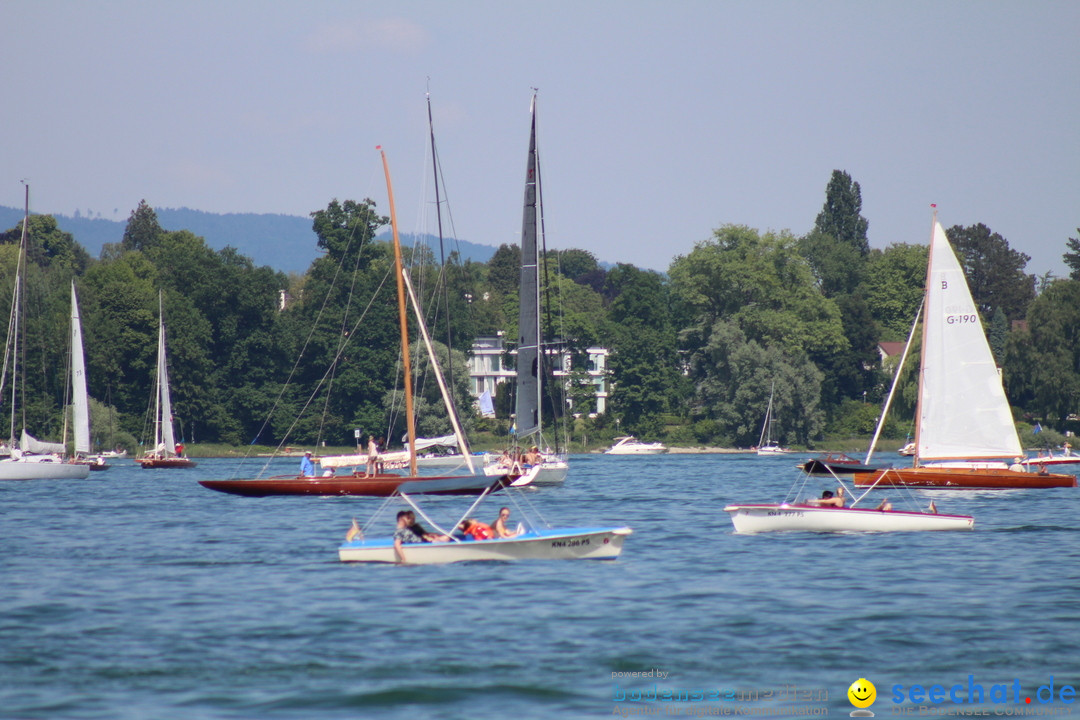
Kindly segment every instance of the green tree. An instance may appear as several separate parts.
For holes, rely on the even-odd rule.
[[[1059,280],[1049,286],[1045,292],[1032,302],[1028,311],[1026,327],[1009,333],[1004,371],[1004,382],[1011,402],[1024,408],[1052,424],[1080,411],[1080,280]]]
[[[612,382],[609,411],[621,420],[627,431],[646,437],[654,435],[659,425],[659,416],[664,413],[683,410],[681,401],[689,395],[683,379],[677,345],[677,334],[672,321],[670,291],[659,273],[641,270],[629,264],[619,264],[607,275],[607,290],[614,298],[608,311],[613,328],[609,341],[611,352],[609,366]]]
[[[841,243],[854,249],[864,257],[869,253],[869,246],[867,237],[868,221],[861,216],[861,191],[859,183],[853,181],[851,177],[846,171],[834,170],[827,187],[825,204],[822,210],[816,218],[814,230],[818,233],[829,235]]]
[[[828,298],[852,293],[865,277],[866,256],[855,246],[835,238],[829,234],[816,230],[799,240],[799,250],[807,260],[822,292]]]
[[[520,246],[501,244],[488,262],[488,280],[493,290],[504,296],[516,295],[520,280],[521,255]]]
[[[581,279],[599,270],[599,264],[596,258],[592,253],[585,250],[572,248],[561,251],[549,251],[548,255],[555,258],[559,272],[565,277],[580,283]]]
[[[120,251],[143,250],[154,248],[165,231],[160,225],[155,211],[143,199],[129,217],[120,245]]]
[[[821,293],[805,259],[796,250],[797,240],[789,234],[759,236],[755,230],[740,226],[726,226],[714,232],[714,239],[699,243],[688,256],[676,258],[669,271],[673,293],[693,314],[693,322],[680,336],[690,358],[690,377],[696,388],[696,413],[718,422],[724,434],[746,441],[750,432],[749,415],[738,404],[766,397],[774,375],[781,400],[780,414],[791,418],[785,430],[802,439],[820,431],[821,374],[814,363],[831,364],[848,348],[838,307]],[[727,347],[732,342],[739,352]],[[758,409],[764,415],[764,402]]]
[[[928,246],[904,244],[893,244],[882,251],[876,249],[871,252],[868,262],[866,280],[861,288],[867,307],[882,329],[881,340],[897,341],[906,339],[918,309],[922,304],[927,265]]]
[[[1005,239],[981,223],[970,227],[953,226],[945,232],[960,260],[974,300],[984,320],[991,318],[995,309],[1000,308],[1010,320],[1024,318],[1028,306],[1035,296],[1035,277],[1024,272],[1029,256],[1011,249]]]
[[[1069,238],[1066,243],[1067,251],[1063,256],[1063,260],[1070,270],[1070,279],[1076,280],[1080,280],[1080,228],[1077,228],[1078,238]]]
[[[319,248],[325,250],[328,258],[344,269],[350,268],[353,262],[361,256],[364,248],[372,242],[378,230],[389,222],[388,218],[377,215],[374,201],[367,199],[360,203],[350,200],[340,202],[334,198],[325,210],[319,210],[310,214],[313,219],[313,229],[318,238],[317,244]]]

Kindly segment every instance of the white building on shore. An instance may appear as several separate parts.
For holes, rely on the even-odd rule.
[[[516,371],[513,365],[514,350],[506,352],[503,333],[492,336],[482,336],[472,344],[472,355],[469,360],[472,395],[477,398],[487,391],[494,399],[499,384],[509,381],[513,382],[516,377]],[[600,347],[589,347],[587,351],[586,366],[584,370],[595,396],[595,414],[605,414],[610,382],[607,369],[608,349]],[[567,351],[548,350],[554,365],[553,374],[558,378],[569,378],[571,374],[571,353]]]

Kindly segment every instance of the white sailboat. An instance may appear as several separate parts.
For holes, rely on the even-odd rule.
[[[773,403],[775,387],[775,382],[773,382],[762,431],[756,451],[759,456],[769,456],[788,453],[788,449],[781,447],[779,443],[772,438],[772,431],[774,422],[773,411]]]
[[[520,448],[513,448],[484,468],[488,475],[518,474],[529,469],[521,467],[521,455],[532,446],[541,458],[536,471],[524,473],[514,485],[527,485],[563,484],[569,471],[568,456],[562,448],[566,441],[556,435],[554,449],[550,448],[544,438],[542,409],[545,384],[554,382],[548,369],[549,359],[545,350],[540,319],[540,249],[538,241],[543,221],[539,159],[536,140],[536,98],[534,94],[531,107],[531,127],[524,198],[521,243],[521,269],[519,293],[519,314],[515,390],[515,435]]]
[[[85,479],[89,473],[88,466],[65,461],[63,456],[66,451],[65,443],[48,443],[37,440],[22,427],[17,448],[15,438],[20,385],[18,373],[26,371],[18,364],[22,326],[22,310],[28,235],[29,209],[29,186],[26,186],[26,203],[10,314],[3,372],[0,378],[0,394],[4,384],[10,377],[11,385],[10,401],[11,405],[9,443],[10,455],[0,461],[0,480],[63,479]],[[77,353],[80,359],[82,354],[81,333],[73,288],[72,339],[78,338]],[[87,405],[84,368],[75,381],[75,403],[78,408],[81,386],[81,403],[84,409]],[[86,417],[86,450],[89,450],[88,429],[89,421]],[[74,377],[75,369],[73,359],[72,372]],[[73,357],[77,350],[72,347]]]
[[[962,268],[935,213],[931,235],[925,292],[918,402],[916,413],[914,467],[890,469],[858,478],[856,485],[886,487],[893,485],[960,488],[1031,488],[1076,487],[1076,476],[1012,469],[1008,465],[1024,455],[1003,384]]]
[[[157,366],[154,395],[154,416],[152,420],[154,428],[154,437],[151,450],[136,460],[145,469],[169,469],[194,467],[195,463],[182,455],[183,446],[176,443],[174,432],[170,389],[168,375],[166,348],[166,334],[163,313],[161,293],[159,291],[159,322]]]

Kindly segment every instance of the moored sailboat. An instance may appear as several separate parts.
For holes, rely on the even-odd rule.
[[[404,378],[405,416],[407,431],[408,473],[400,475],[382,472],[369,473],[354,469],[349,475],[315,477],[289,476],[243,479],[204,480],[199,483],[209,489],[232,494],[256,497],[287,495],[352,495],[385,497],[395,494],[404,484],[414,493],[428,494],[473,495],[499,489],[508,482],[505,477],[471,476],[438,477],[418,475],[416,452],[417,441],[413,403],[413,384],[406,302],[407,291],[417,313],[418,325],[432,359],[432,367],[441,386],[443,382],[433,350],[413,295],[408,275],[403,263],[389,166],[384,152],[380,149],[387,186],[392,233],[397,293],[400,340]],[[358,465],[361,456],[341,456],[335,459],[327,458],[322,462],[326,468]],[[467,448],[454,408],[444,392],[443,396],[454,427],[459,446]]]
[[[10,431],[8,443],[8,456],[0,460],[0,480],[73,479],[85,479],[89,473],[88,466],[64,460],[65,443],[45,443],[29,435],[25,427],[25,412],[22,416],[23,424],[18,442],[16,443],[16,425],[20,400],[25,405],[26,400],[19,395],[22,386],[18,378],[26,370],[19,364],[23,327],[23,312],[29,217],[29,186],[25,186],[25,210],[17,261],[2,380],[0,380],[0,394],[3,394],[3,382],[11,380],[10,407]],[[78,381],[81,380],[82,406],[87,406],[84,372],[75,382],[74,394],[79,395]],[[73,336],[76,331],[77,307],[73,305]],[[88,430],[85,449],[89,449]],[[81,328],[79,350],[81,354]],[[81,402],[76,398],[76,406]]]
[[[775,380],[772,385],[762,430],[758,445],[756,448],[756,453],[761,456],[769,456],[783,454],[790,452],[787,448],[783,448],[772,436],[774,422],[773,405],[775,386]]]
[[[173,425],[172,407],[167,365],[166,344],[166,332],[163,313],[161,293],[159,291],[159,326],[157,356],[157,366],[155,378],[153,422],[154,434],[152,449],[136,460],[145,469],[178,469],[194,467],[195,463],[183,455],[183,445],[176,442]]]
[[[1008,465],[1024,455],[1001,380],[961,266],[935,213],[931,237],[925,293],[918,401],[916,413],[914,466],[910,468],[891,468],[856,478],[856,486],[884,488],[894,484],[921,487],[1033,489],[1076,486],[1076,476],[1029,471],[1023,465]]]
[[[515,473],[521,464],[523,455],[529,450],[536,459],[534,471],[521,475],[515,485],[527,485],[563,484],[569,471],[568,455],[565,451],[566,440],[557,431],[554,435],[554,447],[550,447],[544,436],[544,394],[556,389],[541,324],[540,245],[542,241],[543,209],[536,127],[536,98],[534,94],[530,110],[531,125],[523,208],[519,296],[518,341],[516,360],[514,437],[517,447],[512,447],[492,464],[485,467],[485,472],[491,475]],[[548,405],[557,412],[564,410],[561,402]]]

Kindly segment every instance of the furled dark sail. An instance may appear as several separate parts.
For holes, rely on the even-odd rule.
[[[519,331],[516,366],[516,431],[519,438],[527,437],[539,432],[541,425],[539,396],[540,380],[540,362],[539,293],[537,232],[537,167],[535,96],[532,105],[532,118],[524,198],[523,220],[521,238],[521,270],[519,296]]]

